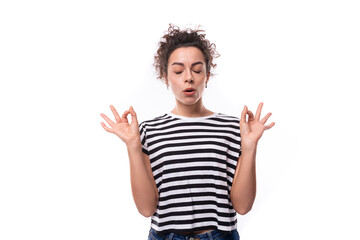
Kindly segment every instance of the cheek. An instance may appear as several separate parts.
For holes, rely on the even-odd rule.
[[[205,71],[202,71],[201,73],[197,75],[198,80],[202,82],[205,81],[206,81],[206,79],[207,75]]]
[[[179,81],[175,81],[177,80],[172,78],[170,81],[170,79],[168,80],[171,87],[174,91],[179,92],[177,91],[182,91],[181,88],[182,90],[182,86],[180,86]]]

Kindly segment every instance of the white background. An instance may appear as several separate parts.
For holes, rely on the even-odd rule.
[[[216,76],[211,78],[203,97],[205,105],[209,110],[239,116],[245,103],[254,113],[259,102],[264,101],[263,113],[272,112],[269,123],[273,121],[277,124],[265,133],[259,143],[257,155],[257,196],[252,210],[246,216],[238,215],[238,230],[242,240],[274,239],[359,239],[359,169],[358,137],[359,133],[359,88],[354,85],[360,78],[360,9],[357,1],[328,1],[312,0],[290,1],[210,1],[74,1],[0,1],[0,100],[1,108],[0,141],[0,239],[146,239],[150,226],[150,219],[138,214],[131,193],[128,156],[125,145],[118,137],[105,131],[100,125],[102,113],[114,119],[109,107],[112,103],[121,114],[133,105],[140,122],[159,116],[171,110],[175,103],[173,95],[156,76],[152,65],[158,42],[171,22],[183,28],[201,25],[210,41],[215,43],[221,56],[217,60]]]

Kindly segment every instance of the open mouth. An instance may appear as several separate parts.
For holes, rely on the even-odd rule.
[[[191,87],[184,89],[184,92],[191,92],[195,91],[195,89]]]
[[[188,90],[184,90],[184,94],[188,96],[191,96],[195,94],[196,90],[192,89],[186,89]]]

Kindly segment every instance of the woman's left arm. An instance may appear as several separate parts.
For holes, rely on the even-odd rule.
[[[241,114],[240,124],[241,142],[241,155],[238,160],[237,167],[234,176],[230,194],[230,198],[235,211],[242,215],[243,215],[250,211],[254,202],[256,194],[256,155],[257,145],[259,140],[263,134],[264,131],[272,128],[275,124],[273,121],[270,125],[265,125],[266,122],[271,115],[269,112],[265,117],[260,120],[261,110],[264,103],[260,103],[254,117],[252,112],[248,110],[246,104]],[[248,115],[248,122],[246,119],[246,115]]]

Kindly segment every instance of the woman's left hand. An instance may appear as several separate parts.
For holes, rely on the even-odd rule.
[[[240,125],[240,132],[241,136],[242,148],[249,148],[256,147],[257,143],[263,134],[264,131],[269,129],[273,127],[275,124],[273,121],[270,125],[265,125],[266,122],[271,115],[273,113],[269,113],[264,117],[260,120],[261,110],[263,105],[262,101],[259,105],[255,115],[249,110],[248,109],[246,105],[245,105],[243,110],[241,114]],[[246,121],[246,115],[248,115],[248,121]]]

